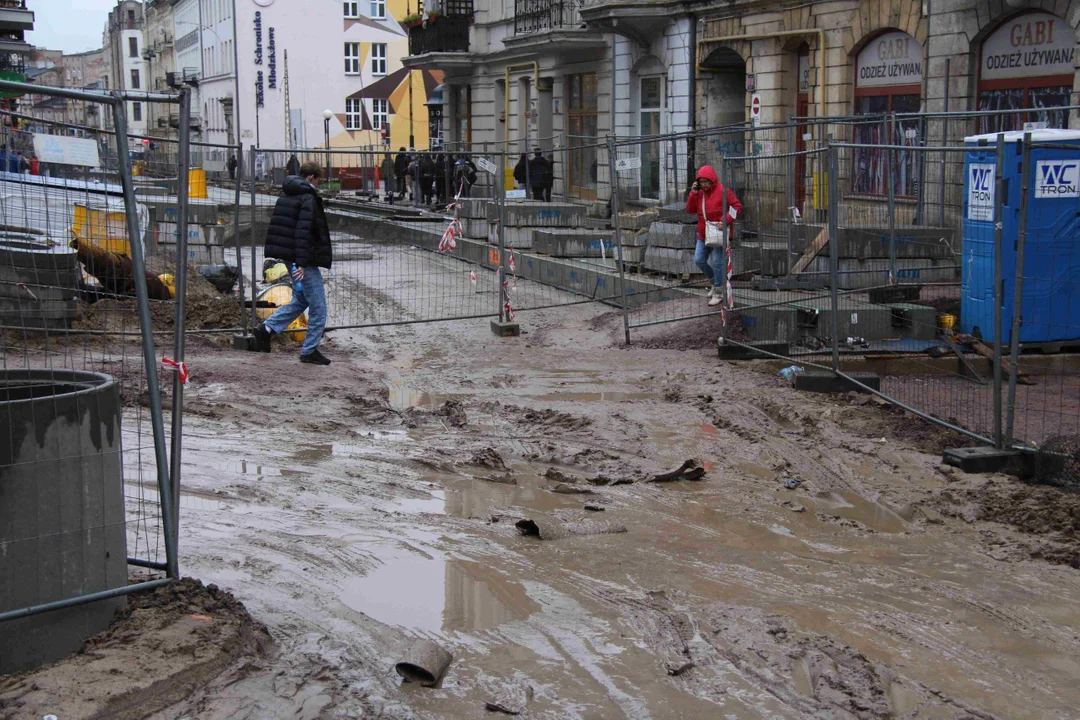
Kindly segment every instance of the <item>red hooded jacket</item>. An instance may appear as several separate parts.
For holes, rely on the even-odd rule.
[[[720,221],[724,214],[723,199],[726,191],[728,208],[734,208],[736,216],[741,216],[743,207],[734,192],[720,184],[716,173],[711,166],[701,166],[697,174],[697,179],[707,179],[712,181],[713,185],[712,189],[704,194],[705,213],[702,212],[702,193],[697,191],[691,191],[686,204],[686,213],[698,215],[697,230],[698,239],[704,240],[706,216],[709,221]],[[734,219],[729,215],[725,218],[729,226],[733,225]]]

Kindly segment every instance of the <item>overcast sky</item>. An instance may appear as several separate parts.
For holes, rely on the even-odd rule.
[[[102,44],[102,34],[109,12],[116,4],[116,0],[29,0],[28,5],[35,13],[35,29],[27,34],[26,41],[37,47],[74,53],[100,48]]]

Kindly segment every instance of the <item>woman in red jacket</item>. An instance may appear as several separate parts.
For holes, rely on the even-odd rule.
[[[695,262],[711,283],[708,295],[710,306],[716,306],[722,302],[726,273],[726,261],[720,247],[710,247],[705,244],[706,229],[706,220],[718,222],[723,218],[729,227],[733,226],[735,219],[742,214],[742,205],[733,191],[720,184],[716,173],[712,167],[707,165],[700,168],[686,203],[686,213],[698,215]],[[724,197],[726,191],[728,214],[724,217]]]

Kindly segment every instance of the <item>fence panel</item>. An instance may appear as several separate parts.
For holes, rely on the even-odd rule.
[[[179,458],[181,404],[173,384],[174,373],[158,363],[161,355],[176,357],[172,330],[182,304],[174,300],[174,288],[185,289],[177,278],[187,270],[174,242],[170,254],[156,236],[144,192],[171,177],[173,195],[186,196],[186,183],[175,183],[182,168],[174,152],[159,152],[150,163],[144,153],[134,152],[126,130],[127,100],[108,95],[4,83],[4,90],[51,95],[76,103],[93,104],[99,115],[111,114],[117,127],[113,136],[76,126],[14,123],[0,150],[0,378],[0,443],[7,449],[0,457],[5,508],[0,520],[0,575],[8,592],[0,609],[0,620],[15,619],[46,610],[115,596],[145,585],[129,585],[127,563],[176,574],[176,517],[168,455],[169,437],[161,407],[174,407],[172,448]],[[173,108],[177,97],[140,95],[139,102]]]

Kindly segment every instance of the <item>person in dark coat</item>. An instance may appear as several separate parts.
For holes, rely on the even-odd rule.
[[[515,181],[519,188],[525,188],[528,181],[528,166],[526,154],[522,153],[519,158],[519,160],[514,169],[513,174]]]
[[[544,201],[544,191],[550,165],[548,160],[543,157],[541,149],[537,148],[534,156],[531,161],[529,169],[529,177],[534,200]]]
[[[467,198],[471,197],[471,188],[476,182],[477,178],[476,167],[468,157],[469,156],[462,154],[455,165],[454,174],[454,189],[456,197]]]
[[[432,154],[422,154],[419,159],[419,175],[420,191],[423,204],[428,205],[432,204],[434,193],[435,171],[435,166]]]
[[[388,152],[381,165],[381,171],[385,185],[386,197],[387,202],[392,205],[395,199],[396,169],[394,160]]]
[[[287,176],[297,176],[300,172],[301,163],[300,162],[295,154],[293,154],[288,161],[286,165],[286,172]]]
[[[405,198],[406,182],[406,174],[410,161],[405,147],[401,147],[398,154],[395,159],[394,168],[395,166],[396,188],[401,194],[401,199]]]
[[[547,159],[546,165],[542,177],[544,184],[543,189],[544,197],[544,201],[550,203],[552,200],[552,192],[554,184],[554,152]]]
[[[445,205],[447,201],[447,172],[446,155],[441,152],[435,155],[433,162],[434,166],[434,175],[435,191],[436,197],[440,205]]]
[[[227,164],[227,168],[229,173],[230,180],[235,180],[235,175],[238,162],[235,154],[230,156]]]
[[[266,322],[254,328],[256,350],[270,353],[272,336],[280,333],[308,309],[308,326],[300,357],[301,362],[327,366],[331,363],[318,349],[326,323],[327,304],[324,284],[320,268],[331,268],[333,257],[329,229],[321,197],[316,192],[323,169],[315,162],[306,162],[298,169],[300,174],[287,177],[275,207],[266,236],[264,256],[280,259],[291,268],[294,287],[292,302],[276,310]]]

